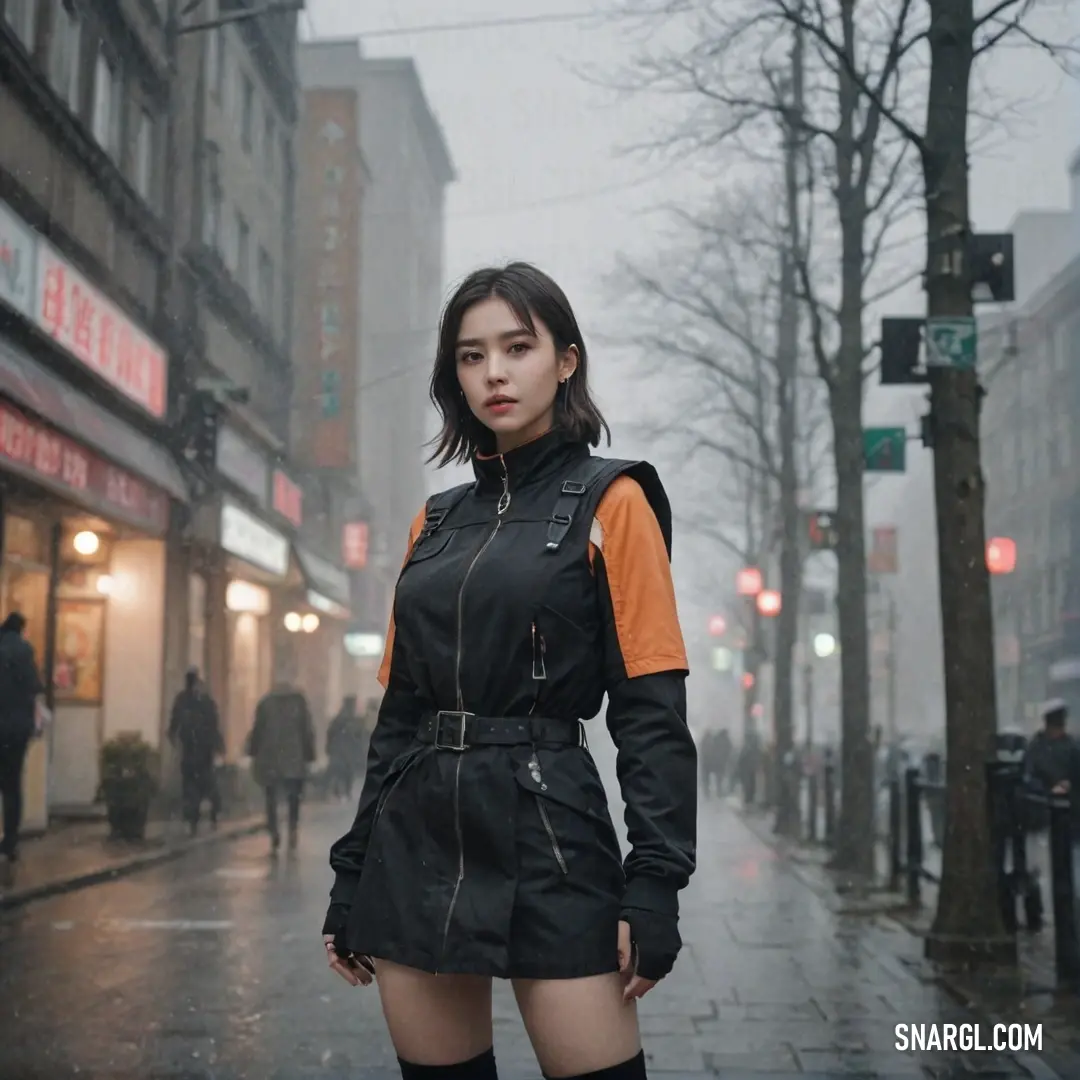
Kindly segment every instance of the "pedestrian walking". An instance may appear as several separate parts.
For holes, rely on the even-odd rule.
[[[253,762],[253,774],[257,783],[264,788],[267,825],[273,852],[281,848],[278,809],[279,798],[283,795],[287,803],[288,845],[290,850],[295,850],[298,839],[300,803],[309,766],[315,759],[315,735],[309,706],[302,692],[287,682],[281,682],[260,700],[256,708],[254,725],[248,739],[247,751]]]
[[[743,792],[744,804],[748,809],[756,805],[758,779],[764,763],[765,754],[756,727],[751,724],[746,730],[736,769]]]
[[[29,743],[35,732],[39,696],[44,692],[31,643],[23,636],[26,625],[26,618],[20,612],[11,612],[0,625],[0,794],[3,810],[3,839],[0,851],[11,866],[17,861],[23,799],[23,768]]]
[[[332,797],[351,798],[353,785],[356,774],[362,768],[367,742],[363,719],[356,711],[357,695],[349,695],[344,698],[341,708],[329,724],[326,737],[326,750],[328,765],[330,793]]]
[[[209,818],[212,828],[216,828],[220,809],[220,796],[215,770],[215,758],[226,754],[217,705],[207,691],[198,671],[193,668],[186,673],[184,689],[177,694],[171,710],[168,739],[179,750],[183,815],[193,837],[197,834],[203,801],[209,802]]]
[[[671,511],[654,468],[591,455],[607,428],[588,388],[586,351],[576,319],[562,290],[538,269],[519,263],[474,273],[456,290],[443,315],[430,391],[444,422],[435,453],[441,464],[471,459],[475,481],[434,496],[413,522],[379,678],[385,688],[355,823],[330,851],[336,877],[323,930],[330,966],[354,986],[376,980],[404,1079],[493,1078],[491,978],[509,978],[543,1075],[638,1080],[646,1075],[635,1002],[671,971],[679,951],[678,896],[695,867],[697,753],[685,718],[687,665],[670,572]],[[607,692],[606,722],[615,742],[631,852],[623,863],[599,773],[587,747],[582,721],[597,714]]]

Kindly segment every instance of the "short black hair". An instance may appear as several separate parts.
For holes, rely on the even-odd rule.
[[[1066,726],[1067,714],[1067,709],[1063,704],[1059,707],[1051,710],[1044,714],[1044,723],[1047,728],[1062,729]]]
[[[554,280],[529,263],[517,261],[501,267],[486,267],[473,272],[458,286],[446,304],[441,316],[436,358],[430,384],[430,398],[442,417],[442,429],[431,442],[436,446],[428,461],[438,460],[439,466],[469,460],[476,452],[489,453],[494,451],[494,434],[473,415],[464,398],[457,375],[456,345],[464,314],[474,305],[490,298],[502,299],[530,333],[535,333],[535,319],[540,320],[552,335],[557,353],[563,354],[574,344],[580,358],[574,376],[561,385],[556,398],[555,425],[567,433],[571,439],[597,447],[604,433],[611,443],[610,429],[592,398],[587,381],[587,352],[579,325],[566,295]]]
[[[24,615],[18,611],[13,611],[5,618],[0,626],[0,633],[5,633],[12,632],[18,634],[22,633],[26,625],[27,621]]]

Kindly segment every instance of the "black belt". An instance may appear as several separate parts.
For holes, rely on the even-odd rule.
[[[585,746],[584,727],[579,720],[531,716],[502,718],[478,716],[467,712],[443,710],[426,716],[421,720],[417,733],[417,740],[443,750],[464,751],[473,746],[504,746],[529,745],[541,743],[574,746]]]

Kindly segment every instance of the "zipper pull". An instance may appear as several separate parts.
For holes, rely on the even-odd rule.
[[[502,466],[503,476],[503,491],[497,505],[497,515],[501,517],[509,507],[511,499],[509,488],[509,480],[504,458],[500,455],[500,462]]]
[[[537,630],[535,622],[532,622],[532,652],[533,656],[532,671],[532,678],[536,681],[546,680],[546,668],[544,658],[546,651],[546,646],[543,637],[539,636],[539,649],[537,645]]]
[[[538,784],[542,790],[547,791],[547,786],[542,781],[542,773],[538,759],[534,750],[528,765],[530,775],[534,783]]]

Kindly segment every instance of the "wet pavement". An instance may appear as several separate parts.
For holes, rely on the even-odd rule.
[[[49,1080],[63,1076],[110,1080],[371,1079],[397,1076],[375,991],[349,989],[325,970],[319,932],[329,881],[327,846],[348,822],[352,808],[312,808],[296,856],[271,860],[264,835],[208,846],[125,878],[33,903],[0,916],[0,1076],[5,1080]],[[1031,1057],[1019,1061],[987,1052],[962,1055],[909,1054],[896,1051],[894,1028],[899,1023],[964,1023],[977,1019],[903,962],[905,933],[838,913],[724,803],[703,805],[699,871],[684,897],[682,931],[687,944],[674,973],[641,1006],[645,1046],[652,1073],[786,1080],[793,1076],[902,1078],[971,1076],[1052,1078],[1055,1074]],[[503,1077],[539,1077],[511,995],[500,987],[495,1006],[496,1052]]]

